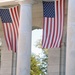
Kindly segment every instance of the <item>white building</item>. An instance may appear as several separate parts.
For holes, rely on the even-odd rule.
[[[31,44],[30,46],[31,41],[30,43],[31,33],[31,27],[35,27],[38,28],[36,27],[42,28],[43,13],[42,8],[42,2],[40,0],[38,1],[39,0],[34,0],[34,2],[30,0],[17,0],[17,2],[13,1],[4,2],[0,3],[0,6],[10,6],[19,4],[21,7],[20,13],[21,17],[20,24],[21,22],[20,33],[24,33],[26,32],[21,32],[21,30],[25,30],[29,32],[30,33],[26,33],[26,35],[19,34],[23,36],[21,38],[20,36],[19,45],[18,57],[17,61],[18,63],[16,64],[16,54],[11,51],[8,51],[7,48],[4,38],[2,27],[1,21],[0,24],[0,38],[2,38],[1,56],[1,75],[16,75],[17,72],[17,75],[30,75],[30,54],[31,50],[30,52]],[[75,27],[74,29],[75,25],[74,26],[75,22],[75,12],[74,8],[75,10],[75,4],[74,6],[75,0],[65,0],[65,11],[64,18],[65,16],[64,22],[65,20],[64,25],[64,34],[62,44],[61,50],[60,48],[50,49],[49,48],[48,61],[48,75],[75,75],[75,58],[74,60],[75,54],[75,41],[74,37],[75,35],[74,31],[75,33]],[[23,38],[25,35],[28,42],[23,41],[24,38]],[[28,52],[25,52],[27,48],[28,48]],[[30,17],[26,17],[27,13],[29,16]],[[27,45],[24,48],[23,44]],[[24,22],[23,19],[28,20]],[[16,71],[16,66],[17,64],[17,69]],[[21,15],[24,14],[26,15]],[[68,13],[68,18],[67,16]],[[31,6],[32,4],[32,8]],[[67,10],[68,8],[68,12]],[[25,14],[24,12],[25,10]],[[32,20],[31,18],[32,16]],[[67,38],[67,42],[66,40]],[[28,47],[29,45],[29,49]],[[22,48],[22,52],[21,50]]]

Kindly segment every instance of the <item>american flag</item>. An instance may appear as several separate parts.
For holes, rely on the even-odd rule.
[[[57,0],[53,1],[47,2],[45,0],[43,3],[43,18],[44,16],[43,25],[43,31],[42,44],[42,48],[49,48],[47,49],[52,48],[58,48],[62,45],[61,44],[63,33],[63,29],[64,15],[64,0]]]
[[[0,16],[2,21],[4,33],[5,38],[8,49],[9,50],[14,50],[12,51],[16,52],[17,46],[18,35],[19,21],[19,6],[15,6],[10,8],[4,9],[0,9]]]

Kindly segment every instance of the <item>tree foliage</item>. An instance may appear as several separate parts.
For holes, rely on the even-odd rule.
[[[31,68],[30,75],[41,75],[42,71],[41,72],[39,65],[39,61],[35,58],[36,57],[32,55],[31,58]]]
[[[38,56],[36,55],[32,55],[31,58],[31,71],[30,75],[47,75],[47,71],[48,61],[48,49],[43,49],[42,48],[41,44],[41,40],[38,40],[36,44],[36,48],[37,46],[38,48],[42,49],[42,52],[43,56],[41,58],[38,54]]]
[[[42,42],[40,38],[37,42],[36,46],[39,48],[41,48],[43,53],[43,57],[42,58],[38,58],[41,63],[40,64],[40,68],[43,74],[41,75],[47,75],[47,71],[48,61],[48,49],[42,49]]]

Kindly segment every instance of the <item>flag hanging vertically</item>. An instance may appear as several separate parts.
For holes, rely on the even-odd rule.
[[[47,2],[45,0],[43,3],[43,20],[44,18],[43,23],[43,31],[42,44],[42,48],[49,48],[47,49],[52,48],[59,48],[61,46],[61,42],[63,33],[63,23],[64,19],[63,21],[64,17],[64,0],[57,0],[53,1]]]
[[[4,7],[4,9],[0,9],[0,16],[2,21],[4,33],[5,38],[8,49],[9,50],[14,50],[12,51],[16,52],[17,46],[18,33],[19,23],[19,6],[15,6],[10,8],[5,9]]]

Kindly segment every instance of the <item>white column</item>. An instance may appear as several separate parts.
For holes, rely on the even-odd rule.
[[[32,25],[32,5],[28,3],[25,3],[25,0],[24,2],[20,2],[21,7],[20,8],[20,21],[19,34],[18,44],[17,57],[17,75],[30,75],[30,64],[31,50],[31,39]]]
[[[68,18],[67,31],[67,45],[66,58],[66,75],[75,75],[75,0],[67,0],[69,1],[68,4]]]

